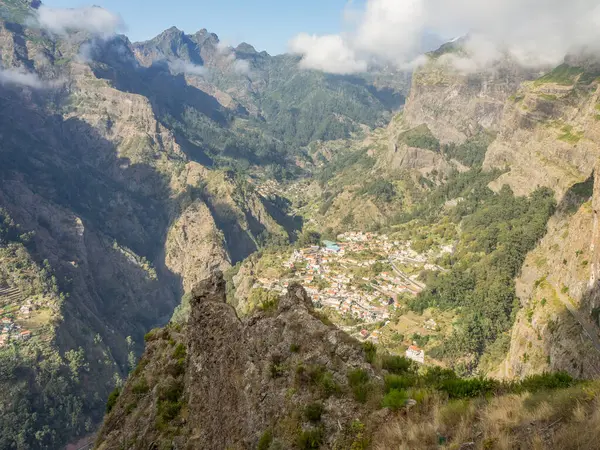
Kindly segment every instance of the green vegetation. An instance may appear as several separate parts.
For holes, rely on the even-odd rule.
[[[304,415],[307,420],[311,422],[315,423],[319,422],[324,411],[324,408],[322,403],[315,402],[307,405],[304,410]]]
[[[584,132],[577,131],[573,131],[573,127],[570,125],[565,125],[562,129],[562,134],[557,138],[560,140],[572,144],[577,144],[583,137]]]
[[[323,398],[327,398],[334,395],[340,395],[342,391],[340,386],[334,379],[331,373],[324,366],[318,365],[313,365],[306,367],[303,365],[299,365],[296,369],[296,378],[299,383],[308,385],[318,390]]]
[[[316,231],[312,230],[304,230],[298,239],[297,244],[300,248],[304,248],[316,245],[321,245],[321,234]]]
[[[462,232],[456,253],[442,262],[449,270],[445,273],[430,273],[427,277],[427,289],[409,304],[412,309],[420,311],[433,306],[443,309],[456,309],[459,313],[459,322],[451,338],[446,340],[435,352],[436,357],[443,357],[467,374],[476,367],[479,358],[491,344],[510,328],[514,320],[516,300],[514,278],[518,274],[526,254],[533,248],[546,231],[546,223],[556,207],[553,194],[549,189],[538,189],[529,198],[515,197],[510,189],[506,186],[497,194],[489,190],[482,182],[487,175],[471,171],[458,177],[440,189],[446,194],[439,192],[432,194],[433,204],[439,203],[457,188],[461,190],[464,200],[458,204],[450,214],[453,221],[461,224]],[[436,220],[435,209],[430,209],[428,214],[432,221]],[[467,355],[474,355],[471,360],[460,360]]]
[[[399,140],[409,146],[429,150],[436,152],[440,152],[440,142],[431,132],[427,125],[423,124],[400,135]]]
[[[112,410],[116,403],[119,397],[121,392],[121,388],[115,388],[109,395],[106,406],[106,413],[110,413],[111,409]]]
[[[362,188],[358,192],[359,195],[370,195],[383,202],[388,203],[392,201],[396,195],[396,191],[394,185],[389,181],[380,178],[376,180],[368,183]]]
[[[319,449],[323,441],[324,435],[322,428],[315,428],[309,430],[301,431],[298,437],[297,443],[298,447],[302,450]]]
[[[361,369],[356,369],[348,373],[348,382],[353,394],[355,400],[360,403],[365,403],[372,388],[369,375],[365,370]]]
[[[400,409],[405,406],[408,400],[408,396],[406,392],[394,389],[392,389],[385,395],[382,402],[382,406],[389,408],[395,411]]]
[[[266,430],[261,436],[258,443],[257,448],[257,450],[269,450],[272,442],[273,442],[273,434],[271,430]]]
[[[317,176],[318,181],[323,186],[338,173],[342,172],[343,170],[353,166],[365,173],[375,165],[375,158],[369,156],[366,150],[357,150],[355,151],[347,152],[336,154],[332,160],[323,168]]]
[[[183,382],[176,380],[169,380],[165,386],[162,386],[158,396],[156,425],[157,429],[162,430],[169,428],[169,423],[175,419],[179,414],[184,404],[182,399],[183,391]]]
[[[495,137],[491,134],[485,133],[480,133],[480,134],[467,140],[464,144],[445,144],[443,147],[443,152],[448,158],[455,159],[467,166],[472,167],[481,167],[485,158],[486,153],[489,146],[493,141]]]
[[[535,81],[536,84],[553,83],[564,85],[571,85],[575,83],[577,79],[577,77],[583,73],[584,69],[577,67],[573,67],[566,64],[562,64],[554,69],[550,72],[543,76],[539,78]]]
[[[367,362],[372,364],[374,362],[376,354],[377,354],[377,348],[375,344],[369,341],[367,341],[363,343],[363,347],[365,354],[365,358]]]
[[[254,305],[267,314],[273,314],[277,310],[279,303],[280,298],[275,292],[267,290],[263,288],[256,288],[251,291],[248,301],[250,305]]]

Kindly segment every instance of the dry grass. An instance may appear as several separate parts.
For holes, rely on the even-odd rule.
[[[408,412],[401,413],[373,438],[373,448],[377,450],[400,449],[458,449],[463,448],[489,450],[531,450],[583,450],[600,448],[600,381],[563,390],[533,394],[508,395],[487,399],[448,401],[438,397],[430,401],[427,406],[419,406]],[[473,442],[471,446],[464,445]]]

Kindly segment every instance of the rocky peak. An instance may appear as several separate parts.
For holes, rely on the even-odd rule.
[[[245,42],[243,42],[236,47],[235,50],[236,53],[243,54],[254,55],[258,53],[255,48],[251,45]]]
[[[209,32],[207,29],[201,29],[191,37],[198,43],[198,45],[202,46],[207,44],[218,45],[220,41],[219,36],[214,33]]]
[[[298,442],[299,436],[318,434],[325,448],[351,448],[352,424],[359,420],[367,421],[370,416],[366,406],[343,394],[349,390],[348,373],[359,368],[369,377],[375,377],[372,367],[366,362],[362,346],[339,329],[325,324],[313,314],[311,302],[303,288],[295,283],[278,303],[263,304],[255,314],[240,320],[232,306],[226,303],[225,284],[222,273],[216,271],[194,288],[187,328],[180,333],[174,325],[152,333],[138,370],[131,378],[113,411],[107,418],[98,441],[100,449],[117,449],[125,442],[135,443],[130,448],[148,448],[153,443],[176,444],[175,448],[256,448],[259,441],[267,434],[283,448],[290,448]],[[185,419],[177,414],[169,416],[170,423],[157,426],[163,419],[161,393],[165,386],[177,386],[177,407],[185,412]],[[185,371],[173,373],[171,358],[175,342],[181,342],[178,358],[186,352]],[[310,404],[322,411],[319,427],[304,417],[304,412]],[[148,396],[137,400],[133,411],[129,401],[134,398],[136,386],[148,386]]]
[[[509,58],[505,58],[487,69],[472,71],[461,70],[453,61],[455,56],[464,59],[470,57],[464,49],[466,37],[445,44],[436,51],[429,54],[427,63],[414,72],[411,91],[404,110],[404,117],[412,128],[426,123],[434,135],[443,143],[462,143],[485,130],[496,132],[501,121],[506,100],[515,92],[523,81],[533,78],[535,71],[521,67]]]

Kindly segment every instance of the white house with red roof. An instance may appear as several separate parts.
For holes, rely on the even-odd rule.
[[[406,351],[406,354],[405,354],[407,358],[412,360],[421,364],[424,364],[425,360],[425,354],[424,350],[421,349],[415,345],[411,345]]]

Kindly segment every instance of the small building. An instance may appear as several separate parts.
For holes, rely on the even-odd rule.
[[[424,350],[423,350],[418,347],[414,345],[412,345],[406,350],[406,354],[405,354],[408,359],[412,360],[421,364],[424,364],[425,360],[425,354]]]
[[[364,337],[362,338],[367,338],[369,335],[370,334],[368,330],[364,329],[359,333]]]
[[[24,330],[19,333],[19,338],[23,340],[27,340],[31,338],[32,334],[30,330]]]
[[[339,253],[341,249],[339,245],[337,245],[337,243],[330,241],[325,240],[324,239],[323,244],[325,247],[325,251],[331,253]]]

